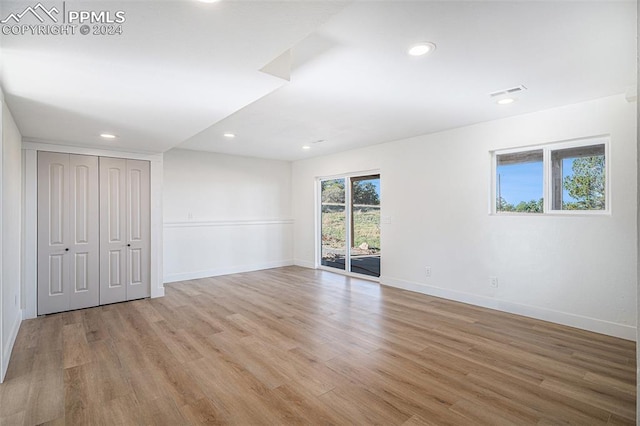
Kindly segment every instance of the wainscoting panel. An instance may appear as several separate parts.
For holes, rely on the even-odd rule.
[[[292,243],[293,219],[259,219],[257,220],[227,220],[168,222],[164,223],[164,283],[278,267],[293,264]]]

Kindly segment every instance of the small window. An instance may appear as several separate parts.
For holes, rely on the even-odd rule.
[[[543,181],[543,149],[497,155],[496,180],[496,212],[543,213]]]
[[[512,150],[494,153],[495,186],[494,191],[495,213],[525,213],[596,212],[608,211],[607,178],[606,138],[593,138],[586,140],[558,143],[520,150]]]
[[[552,175],[553,210],[605,210],[606,206],[605,189],[606,185],[605,154],[604,143],[599,145],[585,146],[556,150],[551,151]]]

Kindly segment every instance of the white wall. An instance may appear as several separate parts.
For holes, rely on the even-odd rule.
[[[0,330],[1,356],[0,383],[4,378],[15,339],[17,335],[22,318],[20,306],[21,296],[21,235],[22,193],[22,172],[21,135],[6,104],[2,100],[2,134],[1,161],[2,189],[0,195],[2,202],[0,217],[1,228],[0,239],[2,247],[0,268],[1,272],[0,287]]]
[[[175,149],[164,153],[164,272],[165,282],[175,281],[276,267],[292,264],[291,175],[291,166],[290,162],[259,159],[185,150]]]
[[[294,162],[293,167],[294,258],[297,265],[312,266],[315,261],[314,210],[314,186],[316,177],[363,170],[381,169],[382,215],[391,217],[391,223],[382,225],[381,236],[382,254],[381,283],[632,339],[636,339],[636,180],[636,103],[628,103],[623,96],[616,96],[384,144],[330,156]],[[498,216],[489,214],[490,198],[491,150],[554,142],[610,133],[611,215],[585,216]],[[498,276],[499,289],[489,287],[489,276]],[[432,278],[425,278],[424,266],[432,266]]]

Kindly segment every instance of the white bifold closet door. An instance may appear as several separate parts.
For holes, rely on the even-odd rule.
[[[45,152],[39,152],[38,157],[38,315],[99,305],[99,240],[98,157]]]
[[[150,194],[149,189],[150,171],[149,162],[116,158],[100,157],[100,304],[105,304],[148,297],[150,293],[149,277],[150,223]]]

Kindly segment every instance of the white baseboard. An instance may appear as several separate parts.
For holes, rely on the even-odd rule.
[[[436,287],[386,276],[380,278],[381,284],[442,298],[501,311],[573,327],[621,338],[632,341],[636,341],[636,327],[568,313],[502,300],[484,296]]]
[[[315,269],[316,267],[314,263],[315,262],[305,261],[307,260],[294,259],[293,264],[293,265],[307,268],[311,269]]]
[[[0,367],[0,383],[3,382],[7,371],[13,348],[19,331],[20,325],[22,321],[22,311],[18,311],[18,315],[17,315],[11,328],[8,342],[7,347],[3,348],[2,359],[2,364]]]
[[[162,288],[158,288],[151,292],[150,298],[155,298],[164,297],[165,295],[165,290],[163,286]]]
[[[293,265],[294,264],[292,260],[284,260],[282,261],[268,262],[257,264],[245,265],[241,265],[229,267],[197,271],[184,273],[164,274],[164,283],[168,283],[195,279],[218,276],[268,269]]]

